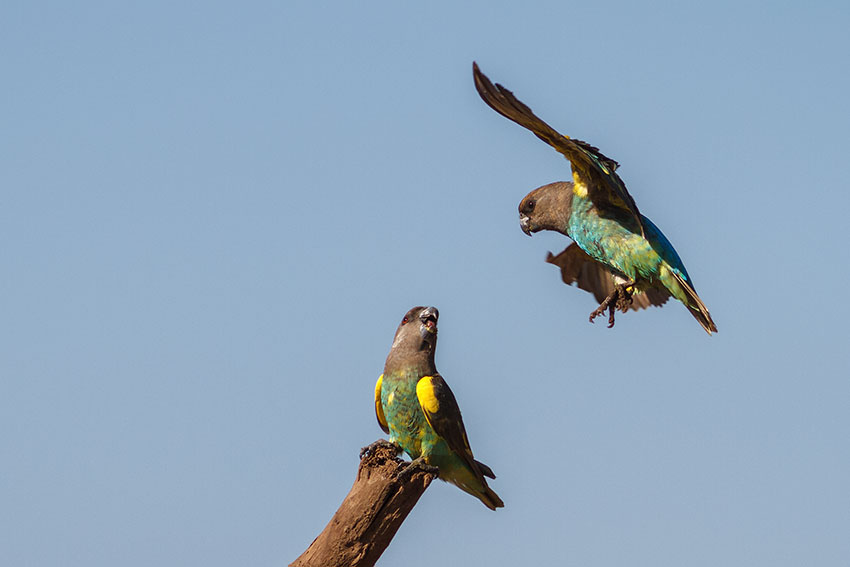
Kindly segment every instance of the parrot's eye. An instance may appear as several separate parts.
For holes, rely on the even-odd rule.
[[[409,321],[409,320],[408,316],[404,316],[402,323],[403,325],[408,323]]]
[[[534,209],[536,202],[532,199],[528,201],[527,201],[524,207],[524,212],[529,213],[531,213]]]

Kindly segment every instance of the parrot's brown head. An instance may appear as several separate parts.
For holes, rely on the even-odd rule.
[[[566,234],[567,226],[570,218],[573,193],[573,184],[568,182],[556,182],[537,188],[524,197],[519,206],[520,224],[521,229],[528,235],[543,230],[552,230]]]
[[[437,332],[437,322],[439,315],[437,308],[433,307],[424,307],[418,306],[409,310],[402,319],[397,329],[393,344],[393,349],[433,350],[436,346]]]
[[[434,355],[437,339],[437,322],[439,315],[437,308],[417,306],[409,310],[402,319],[396,331],[390,353],[387,359],[387,368],[391,368],[395,365],[400,366],[428,364],[433,365]]]

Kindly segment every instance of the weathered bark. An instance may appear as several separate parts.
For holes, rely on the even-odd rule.
[[[388,445],[373,446],[361,460],[354,485],[329,523],[301,556],[291,563],[289,567],[362,567],[373,566],[386,548],[405,519],[435,476],[419,468],[406,471],[402,476],[398,474],[411,464],[398,458],[395,451]]]

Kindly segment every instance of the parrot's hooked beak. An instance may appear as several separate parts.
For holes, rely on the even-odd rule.
[[[528,236],[532,236],[530,225],[530,218],[524,214],[520,214],[520,227],[523,232]]]
[[[439,315],[437,308],[433,307],[427,307],[421,311],[419,317],[421,324],[420,329],[420,333],[423,340],[429,341],[436,337],[437,329],[437,322]]]

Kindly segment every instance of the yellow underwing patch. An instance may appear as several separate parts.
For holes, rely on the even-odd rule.
[[[587,185],[583,182],[576,172],[573,172],[573,180],[574,184],[573,187],[573,191],[575,195],[581,198],[587,197],[588,191]]]

